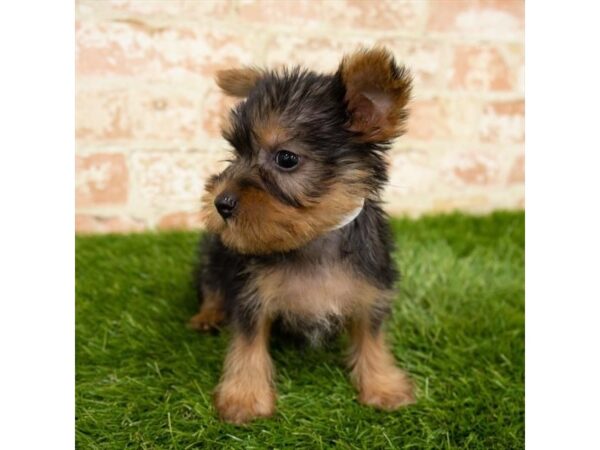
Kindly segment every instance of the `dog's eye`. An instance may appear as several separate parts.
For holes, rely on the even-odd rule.
[[[299,159],[298,155],[286,150],[281,150],[276,153],[275,157],[275,161],[277,165],[281,168],[285,170],[290,170],[297,166]]]

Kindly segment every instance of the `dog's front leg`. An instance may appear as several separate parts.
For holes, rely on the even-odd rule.
[[[263,318],[252,326],[251,330],[234,326],[233,337],[224,365],[224,371],[220,383],[215,392],[215,405],[222,419],[228,422],[236,424],[243,424],[260,417],[268,417],[274,413],[276,396],[273,384],[273,365],[268,350],[268,340],[270,324]]]
[[[383,332],[379,323],[373,323],[367,313],[355,319],[350,328],[350,337],[351,343],[350,356],[351,378],[359,393],[359,401],[364,404],[386,410],[393,410],[397,408],[414,402],[413,385],[406,373],[397,367],[393,356],[385,342]]]

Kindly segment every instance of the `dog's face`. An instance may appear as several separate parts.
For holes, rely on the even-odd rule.
[[[225,245],[241,253],[263,254],[293,250],[333,229],[362,205],[365,198],[378,198],[380,189],[387,179],[387,167],[384,153],[392,139],[402,133],[406,114],[405,107],[410,95],[410,78],[404,68],[398,68],[390,54],[382,49],[360,51],[344,59],[335,75],[323,75],[301,70],[270,72],[252,68],[236,69],[219,72],[217,82],[226,93],[243,99],[231,112],[223,128],[223,135],[233,147],[234,157],[226,169],[209,180],[203,200],[203,217],[208,230],[218,234]]]

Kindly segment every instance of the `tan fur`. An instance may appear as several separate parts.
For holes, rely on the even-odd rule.
[[[352,271],[340,264],[324,264],[319,270],[313,271],[282,267],[264,271],[255,276],[249,286],[259,295],[266,313],[272,317],[279,314],[291,320],[295,318],[316,320],[326,319],[328,315],[343,317],[360,310],[365,311],[374,304],[375,300],[382,298],[388,294],[374,286]]]
[[[203,286],[203,301],[198,313],[192,317],[188,323],[188,326],[192,329],[199,331],[205,331],[219,327],[225,317],[223,309],[223,295],[219,292],[210,290]]]
[[[253,67],[242,67],[244,68],[221,70],[216,73],[216,81],[219,87],[228,95],[241,98],[246,97],[251,90],[263,75],[263,73],[260,69]]]
[[[225,181],[208,187],[203,198],[202,216],[208,230],[219,234],[224,244],[242,253],[252,253],[261,254],[276,251],[285,251],[298,248],[336,225],[346,215],[360,205],[366,194],[360,185],[349,185],[341,180],[330,188],[329,192],[322,197],[318,203],[302,208],[295,208],[281,203],[267,193],[250,186],[239,191],[239,205],[235,217],[225,222],[219,215],[214,206],[214,198],[225,189],[231,189]],[[366,175],[358,172],[347,176],[354,176],[357,181]]]
[[[353,382],[359,393],[359,401],[364,404],[386,410],[393,410],[409,404],[414,403],[413,385],[407,375],[395,365],[394,358],[385,343],[383,334],[380,330],[374,336],[368,325],[368,321],[365,316],[357,318],[351,329],[351,346],[350,365],[352,369],[351,376]]]
[[[258,417],[267,417],[274,414],[276,395],[273,383],[273,365],[267,349],[269,328],[268,323],[265,322],[256,336],[250,339],[240,334],[234,336],[224,364],[224,371],[220,383],[215,392],[215,405],[222,419],[228,422],[238,424],[246,423]]]
[[[273,151],[279,151],[281,145],[291,138],[276,118],[272,117],[267,120],[262,121],[262,123],[258,123],[255,128],[255,134],[257,137],[258,143],[262,149]]]
[[[360,50],[343,59],[339,69],[347,91],[346,98],[351,115],[351,122],[350,129],[363,133],[363,139],[367,141],[377,141],[388,140],[401,135],[404,131],[404,124],[407,114],[405,107],[409,100],[411,91],[411,78],[406,69],[402,67],[396,72],[391,68],[394,63],[393,57],[385,48],[375,48],[368,50]]]

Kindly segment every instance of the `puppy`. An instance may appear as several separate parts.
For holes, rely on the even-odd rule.
[[[221,133],[233,148],[233,158],[225,171],[208,179],[201,212],[208,232],[201,245],[201,263],[197,276],[201,308],[191,320],[191,327],[201,330],[217,327],[223,320],[231,324],[233,334],[220,382],[215,393],[215,406],[224,421],[239,424],[274,414],[276,397],[273,378],[273,366],[268,349],[270,329],[275,320],[285,328],[306,334],[312,340],[345,327],[351,342],[349,365],[360,403],[389,411],[413,402],[413,387],[407,375],[397,367],[385,341],[381,325],[390,312],[397,272],[391,258],[392,242],[386,216],[381,207],[381,192],[388,178],[386,154],[393,139],[403,134],[412,82],[407,69],[397,65],[390,53],[382,48],[363,49],[343,58],[335,74],[320,74],[300,68],[274,71],[250,67],[220,71],[216,81],[225,94],[241,99],[230,113]]]

